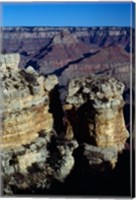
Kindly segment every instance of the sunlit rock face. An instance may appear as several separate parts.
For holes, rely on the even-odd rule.
[[[122,96],[124,89],[124,85],[120,82],[114,79],[114,78],[94,76],[89,77],[81,77],[71,80],[69,84],[68,93],[66,101],[66,105],[64,107],[67,116],[66,125],[66,129],[71,131],[66,132],[66,137],[76,137],[79,143],[84,143],[85,147],[85,153],[90,161],[90,165],[103,163],[103,161],[112,163],[111,164],[113,168],[117,160],[117,156],[124,148],[125,142],[129,135],[126,129],[124,121],[123,112],[124,101]],[[107,157],[106,153],[109,152]],[[89,147],[86,146],[89,145]],[[87,152],[90,151],[90,153]]]
[[[6,72],[8,67],[13,70],[16,71],[14,70],[18,70],[18,66],[20,61],[20,55],[17,53],[11,54],[13,53],[9,54],[1,54],[0,57],[0,66],[2,71],[5,72]]]
[[[2,106],[2,133],[1,137],[2,159],[2,163],[3,171],[5,176],[17,173],[28,173],[28,168],[32,167],[34,163],[41,163],[43,164],[46,160],[48,153],[46,149],[47,142],[50,142],[52,135],[55,134],[53,127],[53,118],[51,113],[49,113],[49,93],[55,86],[58,82],[53,82],[54,85],[47,90],[46,87],[46,82],[44,77],[38,75],[32,67],[29,67],[25,70],[20,70],[18,67],[20,59],[19,54],[8,54],[4,55],[1,55],[1,62],[2,64],[0,69],[1,73],[2,85],[1,84],[2,98],[1,104]],[[44,136],[40,136],[41,131],[43,132]]]
[[[39,189],[46,189],[50,187],[52,180],[56,179],[62,182],[68,176],[74,165],[74,158],[72,154],[74,150],[78,145],[76,141],[65,142],[63,139],[58,141],[57,133],[54,129],[54,122],[53,113],[50,112],[50,105],[52,97],[54,102],[55,102],[56,97],[52,95],[53,91],[58,86],[58,80],[55,75],[49,76],[46,78],[37,74],[37,72],[30,66],[26,69],[22,70],[18,68],[19,60],[20,56],[17,54],[13,54],[9,55],[1,55],[1,65],[0,72],[2,81],[1,86],[2,96],[1,100],[2,128],[1,140],[2,168],[4,184],[3,189],[4,194],[13,194],[18,191],[29,190],[30,193],[34,193]]]
[[[3,120],[3,131],[2,146],[5,148],[9,148],[13,147],[14,148],[23,144],[25,144],[31,141],[37,137],[40,130],[45,130],[48,134],[52,130],[53,124],[53,120],[52,115],[49,111],[49,90],[46,89],[46,84],[47,80],[45,81],[44,77],[40,76],[34,71],[32,67],[29,67],[25,70],[20,70],[16,68],[19,62],[19,55],[14,55],[5,56],[4,54],[4,59],[1,61],[4,62],[5,60],[6,65],[2,64],[1,72],[2,76],[2,82],[3,100],[2,104],[3,104],[2,108]],[[15,60],[15,63],[10,65],[10,60]],[[55,82],[51,89],[57,84],[57,82]]]

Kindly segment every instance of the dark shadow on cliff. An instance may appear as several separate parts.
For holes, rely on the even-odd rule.
[[[84,142],[89,143],[95,145],[95,141],[94,141],[93,137],[90,137],[90,131],[88,125],[88,121],[91,119],[95,119],[95,114],[96,112],[93,107],[93,102],[88,100],[87,101],[87,102],[82,105],[78,110],[75,110],[73,107],[71,110],[67,111],[67,115],[68,119],[69,120],[73,130],[74,136],[80,145],[81,144]],[[89,95],[88,98],[89,100]],[[90,111],[91,109],[91,113]]]
[[[43,196],[41,195],[48,196],[57,196],[61,197],[65,196],[72,197],[98,197],[96,198],[103,197],[122,197],[126,198],[127,197],[131,197],[130,188],[130,178],[131,180],[130,171],[130,151],[126,150],[124,150],[123,154],[120,154],[119,157],[118,162],[115,169],[111,170],[108,164],[109,163],[105,163],[107,170],[100,172],[94,169],[91,169],[87,161],[83,155],[83,151],[82,147],[81,147],[76,150],[74,154],[75,160],[75,164],[74,168],[68,177],[66,178],[64,183],[62,183],[56,180],[53,181],[51,186],[50,189],[34,189],[33,193],[31,187],[31,193],[30,190],[19,190],[15,188],[14,188],[13,192],[14,191],[16,195],[34,195],[34,196],[38,195]],[[133,164],[133,173],[134,171],[134,162]],[[135,157],[134,153],[133,155],[133,159]],[[133,183],[134,183],[134,179],[133,178]],[[133,175],[134,177],[134,172]]]
[[[94,169],[91,169],[87,161],[83,156],[81,147],[79,149],[75,151],[75,159],[76,163],[74,168],[71,173],[66,179],[66,180],[63,184],[61,183],[55,184],[57,185],[52,185],[51,194],[54,195],[86,196],[103,197],[115,197],[120,196],[129,197],[130,195],[130,152],[125,150],[123,154],[119,155],[119,159],[116,168],[113,170],[111,170],[109,165],[106,162],[105,165],[107,169],[105,171],[101,172],[98,171]]]
[[[52,113],[54,122],[54,128],[58,134],[60,134],[64,131],[63,120],[63,116],[64,116],[61,102],[60,98],[59,89],[58,91],[58,86],[54,86],[56,87],[50,92],[50,104],[49,106],[50,110],[48,110]]]
[[[134,102],[135,96],[133,89],[131,92],[130,89],[128,89],[123,93],[123,97],[126,103],[125,104],[123,110],[124,118],[126,126],[126,127],[129,133],[130,133],[130,128],[132,125],[132,129],[134,129],[135,112],[135,106]],[[130,98],[131,94],[130,94],[132,92],[132,98],[130,101]],[[128,138],[127,142],[131,141],[130,140],[130,138]],[[130,121],[132,118],[132,122]]]
[[[99,51],[99,50],[94,53],[89,53],[91,52],[85,53],[79,58],[75,60],[68,62],[65,66],[61,67],[58,69],[49,74],[50,75],[54,74],[58,76],[61,76],[64,71],[71,65],[80,63],[81,61],[92,56],[97,54]]]
[[[40,69],[40,64],[39,66],[38,61],[34,60],[30,60],[26,63],[25,68],[28,68],[26,67],[31,66],[37,71],[41,70]]]

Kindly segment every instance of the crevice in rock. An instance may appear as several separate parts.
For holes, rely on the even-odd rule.
[[[63,132],[64,132],[63,118],[64,114],[62,107],[61,100],[60,101],[60,96],[59,92],[58,85],[50,92],[49,97],[50,101],[48,102],[50,102],[49,107],[49,111],[52,113],[54,121],[54,128],[58,134],[59,135]]]

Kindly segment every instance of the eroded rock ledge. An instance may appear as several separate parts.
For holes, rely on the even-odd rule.
[[[81,77],[75,78],[70,81],[68,86],[67,97],[62,109],[58,102],[56,95],[58,95],[58,80],[55,75],[44,77],[39,75],[31,66],[26,69],[22,70],[18,68],[20,58],[18,54],[2,55],[1,60],[2,64],[0,69],[2,81],[2,102],[3,132],[1,136],[2,158],[2,165],[4,184],[4,194],[15,194],[19,192],[27,191],[34,194],[39,189],[48,190],[51,186],[54,180],[64,182],[66,177],[69,175],[75,164],[75,159],[73,155],[74,150],[82,146],[83,148],[83,155],[87,160],[90,166],[98,169],[108,163],[114,168],[118,159],[118,155],[124,148],[125,142],[128,137],[128,133],[125,126],[122,109],[124,105],[124,101],[122,95],[125,86],[120,82],[112,78],[107,77],[93,76]],[[58,109],[61,109],[61,115],[59,115]]]

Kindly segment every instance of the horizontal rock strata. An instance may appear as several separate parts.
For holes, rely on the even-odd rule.
[[[37,74],[37,72],[30,66],[24,70],[18,69],[19,61],[19,54],[12,54],[10,55],[1,55],[1,60],[2,64],[0,69],[2,81],[2,99],[1,103],[2,113],[2,122],[3,128],[1,137],[2,161],[2,166],[4,185],[4,193],[9,194],[16,193],[16,190],[28,190],[32,193],[38,189],[45,189],[50,185],[53,179],[63,181],[73,168],[74,164],[74,159],[72,155],[75,148],[77,148],[77,142],[71,141],[68,144],[64,141],[57,142],[57,134],[54,128],[54,124],[53,113],[50,112],[50,108],[51,98],[56,98],[52,96],[53,91],[58,83],[57,77],[53,75],[46,78]],[[55,141],[55,150],[53,146],[53,141]],[[11,60],[16,62],[10,64]],[[57,153],[57,159],[55,158]]]
[[[51,131],[53,124],[53,119],[51,113],[48,112],[49,108],[49,93],[46,89],[46,85],[43,77],[39,76],[35,76],[31,73],[28,73],[27,70],[14,71],[10,68],[2,75],[3,100],[3,120],[4,124],[3,131],[2,145],[5,147],[14,147],[19,145],[24,144],[36,138],[38,131],[43,129],[47,132]]]
[[[122,96],[124,88],[123,84],[113,78],[105,77],[93,76],[91,77],[82,77],[71,80],[69,84],[68,93],[66,101],[66,105],[64,107],[67,116],[66,125],[68,132],[66,132],[66,137],[76,137],[80,143],[87,143],[94,146],[93,150],[94,154],[97,158],[96,154],[97,150],[101,151],[106,150],[105,152],[109,151],[109,148],[114,149],[113,153],[116,154],[113,161],[111,154],[111,159],[108,159],[114,167],[117,160],[117,156],[118,152],[121,152],[124,148],[125,142],[129,135],[126,129],[123,115],[123,111],[124,101]],[[105,160],[105,156],[102,156],[102,159]],[[92,159],[91,155],[89,159]]]

